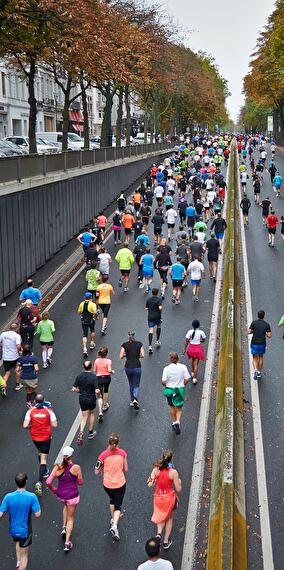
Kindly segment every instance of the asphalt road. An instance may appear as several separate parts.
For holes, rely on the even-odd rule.
[[[45,568],[77,570],[81,565],[87,570],[134,570],[145,559],[144,542],[157,531],[151,522],[152,508],[152,491],[147,488],[146,481],[153,463],[160,455],[163,448],[172,448],[175,453],[174,462],[181,475],[183,486],[179,508],[176,512],[173,535],[174,545],[166,556],[173,562],[175,570],[180,569],[189,492],[202,387],[202,381],[196,386],[190,385],[187,390],[187,401],[183,412],[181,437],[172,433],[166,401],[162,395],[161,374],[170,350],[182,351],[184,337],[193,319],[198,317],[205,332],[209,334],[214,287],[208,276],[208,267],[206,262],[207,280],[203,282],[199,304],[193,303],[190,287],[183,293],[181,306],[171,304],[171,285],[164,303],[162,334],[162,347],[149,356],[146,349],[141,386],[141,407],[139,413],[129,408],[129,397],[127,380],[118,356],[121,343],[126,340],[129,327],[135,328],[137,339],[143,340],[147,349],[147,321],[144,309],[146,297],[145,290],[138,290],[136,283],[136,266],[132,273],[129,293],[125,294],[117,287],[118,275],[116,264],[112,266],[110,281],[115,286],[116,296],[110,311],[107,337],[97,336],[97,347],[107,344],[115,372],[110,391],[110,409],[103,423],[97,426],[98,436],[91,442],[86,441],[81,449],[76,447],[75,459],[82,467],[85,483],[81,490],[81,500],[77,510],[73,539],[75,548],[68,555],[64,554],[61,538],[61,506],[54,495],[46,489],[41,500],[42,518],[33,523],[34,537],[30,555],[30,569]],[[59,427],[54,433],[50,457],[50,466],[57,455],[78,411],[78,398],[71,390],[74,379],[81,370],[82,357],[80,319],[75,311],[85,292],[84,271],[51,309],[51,316],[56,324],[56,337],[52,368],[40,371],[39,384],[47,399],[51,400],[59,421]],[[0,489],[0,496],[14,488],[14,476],[17,471],[28,471],[30,490],[37,480],[37,462],[35,450],[28,433],[21,428],[25,410],[24,391],[14,392],[11,379],[6,401],[0,401],[0,436],[2,473]],[[124,505],[125,513],[120,527],[121,541],[114,544],[109,534],[109,518],[108,501],[103,489],[100,477],[95,478],[93,468],[98,455],[107,445],[107,438],[112,430],[121,434],[121,446],[127,450],[129,462],[128,482]],[[1,523],[0,543],[1,567],[7,570],[14,568],[14,544],[8,537],[8,516]],[[113,243],[108,242],[109,252],[114,255]],[[35,354],[40,356],[39,344],[35,343]],[[279,421],[279,429],[274,435],[277,439],[282,429]],[[268,257],[279,253],[266,251]],[[159,284],[157,274],[154,283]],[[204,368],[202,364],[200,378]]]
[[[278,226],[275,243],[275,249],[268,247],[268,239],[267,228],[262,225],[262,210],[254,204],[251,177],[248,184],[248,194],[252,203],[249,219],[249,226],[246,233],[253,315],[256,319],[258,309],[264,309],[266,313],[266,320],[271,324],[273,337],[267,343],[268,347],[265,359],[264,374],[262,379],[259,383],[259,390],[268,493],[271,529],[275,570],[283,569],[284,553],[283,533],[284,529],[284,506],[283,479],[282,475],[284,462],[284,394],[282,357],[284,345],[283,330],[277,328],[278,322],[284,311],[283,296],[283,281],[282,274],[284,263],[284,242],[280,234],[280,226]],[[265,172],[260,197],[262,199],[269,196],[278,217],[284,214],[284,198],[283,189],[280,199],[275,196],[270,179],[269,173]],[[278,152],[276,160],[276,164],[283,177],[284,171],[284,156]],[[247,493],[251,492],[247,481]],[[254,486],[256,482],[251,480],[250,485]]]

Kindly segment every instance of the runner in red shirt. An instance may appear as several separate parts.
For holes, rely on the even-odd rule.
[[[156,165],[154,163],[151,169],[151,176],[154,183],[154,179],[156,178],[156,176],[158,169]]]
[[[107,220],[106,216],[102,213],[101,211],[97,217],[97,221],[101,234],[101,239],[103,242],[105,235],[105,231]]]
[[[32,441],[33,441],[37,449],[40,463],[39,470],[39,479],[35,486],[35,492],[38,496],[42,496],[42,485],[43,479],[47,478],[49,474],[49,470],[47,466],[47,462],[52,436],[52,428],[56,428],[58,424],[50,403],[45,401],[43,394],[37,394],[35,401],[35,406],[27,412],[23,424],[24,429],[29,428]]]
[[[274,211],[271,211],[271,212],[268,216],[266,221],[268,230],[268,244],[269,246],[274,247],[274,243],[277,225],[279,222],[278,218]]]

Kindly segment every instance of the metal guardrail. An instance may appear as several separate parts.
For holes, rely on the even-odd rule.
[[[28,155],[0,159],[0,183],[6,183],[15,181],[20,182],[25,179],[37,176],[46,176],[54,172],[65,172],[74,169],[93,166],[99,163],[104,163],[121,159],[137,157],[154,152],[167,149],[171,147],[171,143],[163,142],[120,147],[108,147],[91,150],[67,151],[59,154],[41,155]]]
[[[240,226],[238,196],[238,176],[236,146],[233,142],[229,167],[227,217],[226,215],[227,227],[225,237],[223,291],[221,315],[220,336],[214,441],[209,526],[207,570],[247,570],[247,554],[245,500],[244,454],[242,365],[241,346],[240,285],[240,247],[239,230]]]

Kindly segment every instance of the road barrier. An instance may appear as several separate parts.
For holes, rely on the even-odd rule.
[[[240,227],[238,193],[238,174],[236,150],[236,146],[233,142],[230,157],[228,182],[227,223],[227,229],[225,233],[223,289],[222,295],[219,356],[217,385],[212,477],[209,524],[207,570],[247,570],[247,565],[244,459],[243,405],[241,338],[240,291],[240,239],[239,235]]]

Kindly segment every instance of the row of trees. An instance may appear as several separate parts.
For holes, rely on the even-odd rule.
[[[0,0],[0,56],[6,59],[26,82],[28,87],[30,111],[29,124],[30,152],[36,152],[35,136],[37,105],[35,94],[35,81],[38,68],[44,68],[53,74],[55,81],[64,94],[63,119],[63,150],[67,148],[67,137],[69,122],[69,108],[74,98],[81,97],[84,122],[84,147],[89,148],[89,127],[87,97],[87,89],[94,85],[105,97],[101,142],[102,146],[111,145],[111,114],[115,93],[118,97],[116,138],[117,146],[121,145],[121,128],[124,104],[127,117],[126,143],[130,143],[131,123],[130,102],[133,91],[137,94],[141,108],[145,110],[145,138],[148,130],[153,133],[181,131],[193,121],[207,123],[212,127],[215,123],[224,124],[227,120],[225,101],[228,94],[227,83],[220,75],[214,61],[204,53],[195,54],[176,40],[178,32],[164,17],[157,7],[148,7],[138,0],[57,0]],[[81,90],[74,95],[73,88],[79,85]]]
[[[276,0],[275,9],[269,17],[266,25],[258,37],[256,50],[252,55],[252,59],[250,65],[250,71],[244,79],[244,91],[247,97],[245,107],[242,111],[246,127],[252,126],[261,129],[265,128],[264,122],[264,117],[273,112],[275,120],[274,122],[277,126],[278,141],[284,143],[284,4],[283,0]],[[250,123],[246,122],[249,119]]]

